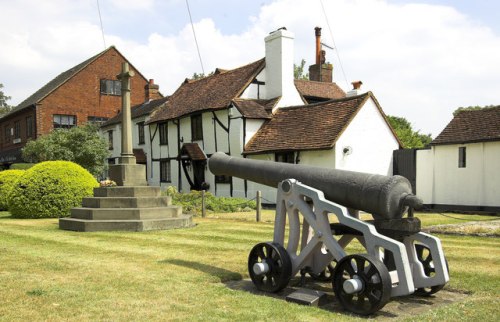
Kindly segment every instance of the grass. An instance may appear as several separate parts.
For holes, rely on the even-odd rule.
[[[263,222],[255,223],[255,213],[233,214],[213,214],[206,218],[196,218],[197,226],[190,229],[136,233],[114,232],[79,233],[59,230],[56,219],[21,220],[11,218],[8,212],[0,212],[0,286],[2,301],[0,312],[0,321],[43,320],[57,321],[118,320],[232,321],[344,321],[361,319],[342,312],[334,312],[292,304],[276,299],[229,288],[223,283],[248,277],[246,266],[248,252],[256,243],[272,239],[274,214],[266,209],[263,213]],[[423,315],[407,318],[411,320],[447,320],[488,321],[500,316],[500,238],[440,235],[450,265],[451,281],[444,289],[470,293],[465,301],[430,310]],[[455,223],[452,219],[433,214],[421,214],[423,225]],[[453,215],[454,217],[486,220],[486,216]]]

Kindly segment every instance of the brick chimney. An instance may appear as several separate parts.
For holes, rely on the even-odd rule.
[[[149,79],[148,85],[147,83],[145,86],[145,99],[146,103],[148,101],[157,99],[162,98],[161,94],[159,92],[159,85],[155,84],[153,79]]]
[[[322,50],[321,39],[321,27],[315,27],[316,46],[315,55],[315,65],[310,65],[309,70],[309,78],[311,81],[328,82],[332,82],[333,76],[333,64],[326,64],[326,51]]]
[[[267,98],[281,97],[276,107],[298,105],[303,103],[303,102],[294,84],[294,62],[293,58],[294,48],[294,34],[283,27],[269,34],[265,39],[265,59],[266,63],[265,72],[265,94]]]

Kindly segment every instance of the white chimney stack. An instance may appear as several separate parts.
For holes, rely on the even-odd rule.
[[[358,80],[359,81],[354,81],[350,83],[353,85],[353,89],[346,93],[347,98],[348,97],[355,96],[359,95],[363,93],[361,90],[362,81]]]
[[[294,84],[294,34],[284,28],[280,28],[265,38],[265,46],[266,50],[265,54],[266,66],[266,95],[268,99],[281,96],[278,107],[304,104]]]

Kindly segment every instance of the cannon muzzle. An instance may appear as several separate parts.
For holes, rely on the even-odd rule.
[[[277,188],[278,183],[286,179],[294,179],[323,192],[326,199],[346,207],[364,211],[372,214],[375,219],[400,219],[409,207],[419,209],[422,205],[422,200],[413,194],[410,182],[403,176],[388,176],[309,166],[230,157],[220,151],[210,157],[208,165],[211,172],[215,175],[225,175],[232,176]]]

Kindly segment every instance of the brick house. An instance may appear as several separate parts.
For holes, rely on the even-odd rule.
[[[120,82],[115,77],[121,70],[121,64],[129,61],[112,45],[111,47],[60,74],[22,102],[7,114],[0,118],[0,167],[8,167],[13,163],[22,162],[21,151],[28,140],[37,138],[52,131],[56,128],[67,128],[89,122],[103,122],[116,115],[119,111],[121,104]],[[133,105],[145,102],[147,93],[144,89],[149,85],[147,79],[129,63],[130,67],[137,75],[131,79],[131,101]]]

